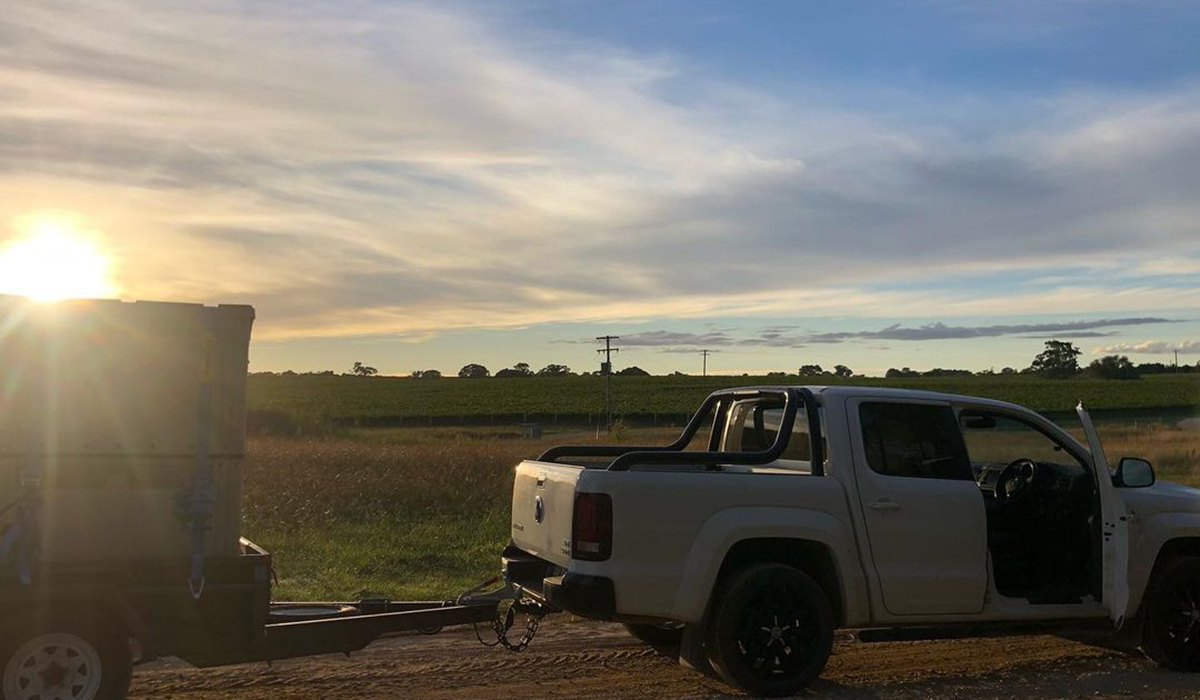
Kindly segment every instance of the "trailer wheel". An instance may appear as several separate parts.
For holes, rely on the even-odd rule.
[[[123,700],[128,692],[132,669],[132,654],[129,642],[115,629],[116,625],[81,619],[53,619],[21,622],[7,629],[0,643],[0,661],[3,665],[3,700]]]
[[[733,574],[720,585],[710,613],[707,646],[712,665],[728,684],[757,696],[793,695],[813,682],[824,668],[832,649],[834,614],[824,591],[814,579],[795,567],[770,563],[754,565]]]
[[[1155,574],[1153,583],[1147,593],[1143,637],[1143,649],[1158,665],[1174,670],[1192,672],[1200,672],[1200,557],[1181,557],[1167,565],[1161,572]]]

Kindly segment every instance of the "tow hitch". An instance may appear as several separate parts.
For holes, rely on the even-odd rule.
[[[502,582],[502,576],[496,576],[463,593],[455,602],[460,605],[481,601],[494,601],[496,605],[496,614],[490,625],[492,634],[496,637],[494,641],[486,641],[477,623],[473,624],[478,641],[486,647],[500,646],[511,651],[518,652],[523,651],[534,640],[542,618],[551,613],[552,609],[544,604],[525,595],[522,588],[506,582],[491,592],[483,593],[488,588]],[[524,630],[515,642],[510,636],[516,624],[518,615],[524,615]]]

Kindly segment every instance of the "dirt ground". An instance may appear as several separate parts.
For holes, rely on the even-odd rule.
[[[159,700],[272,699],[404,700],[565,699],[699,699],[729,697],[729,689],[656,654],[629,637],[620,626],[550,618],[529,650],[519,653],[481,647],[470,628],[450,630],[433,637],[407,636],[383,640],[352,656],[331,656],[197,671],[179,662],[156,662],[137,669],[130,698]],[[975,640],[863,644],[840,640],[822,678],[804,697],[879,700],[929,698],[1020,700],[1071,698],[1200,698],[1200,677],[1168,672],[1139,657],[1048,636]]]

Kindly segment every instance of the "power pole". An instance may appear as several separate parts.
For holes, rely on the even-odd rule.
[[[711,351],[706,349],[700,351],[702,355],[703,359],[703,371],[702,376],[707,377],[707,358]]]
[[[612,368],[612,364],[611,357],[613,353],[619,352],[619,349],[612,347],[612,342],[619,339],[619,336],[606,335],[595,338],[598,341],[604,341],[605,347],[596,351],[604,354],[604,359],[601,364],[601,372],[605,379],[606,430],[611,432],[613,407],[611,386]]]
[[[1178,349],[1174,349],[1174,370],[1177,374],[1179,370],[1178,352],[1179,353]]]

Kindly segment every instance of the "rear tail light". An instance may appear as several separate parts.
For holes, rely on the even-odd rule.
[[[613,525],[611,497],[607,494],[589,493],[577,493],[574,502],[572,537],[572,558],[590,561],[605,561],[611,556],[612,547]]]

